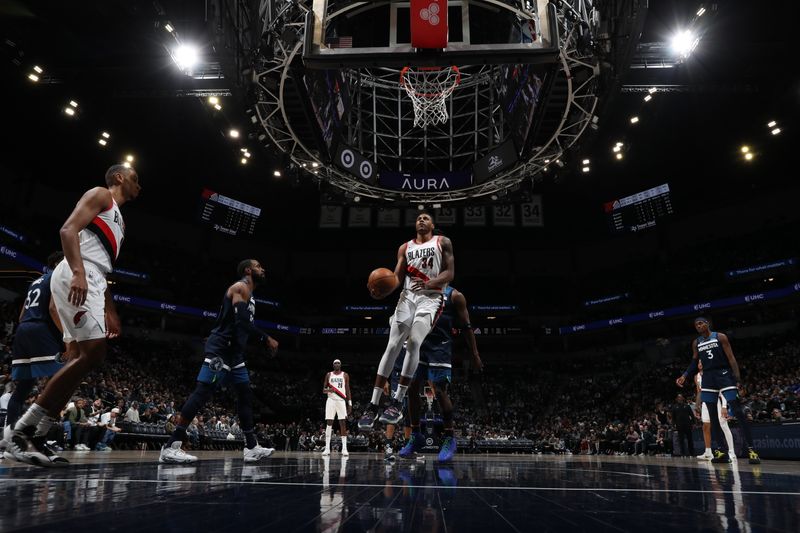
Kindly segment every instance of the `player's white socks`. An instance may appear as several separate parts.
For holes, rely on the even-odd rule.
[[[341,436],[342,452],[347,452],[347,436]]]
[[[48,416],[44,416],[38,425],[34,436],[46,436],[55,422],[55,418]]]
[[[332,433],[332,428],[331,426],[327,426],[325,430],[325,450],[330,450],[330,444]]]
[[[35,402],[20,418],[17,422],[14,428],[15,430],[20,431],[25,428],[31,426],[37,427],[44,417],[47,416],[47,411]]]
[[[378,406],[380,403],[381,398],[383,394],[383,388],[378,387],[374,387],[372,395],[371,402],[373,405]]]
[[[408,389],[408,385],[404,385],[398,384],[397,388],[393,396],[395,400],[399,401],[403,401]]]
[[[712,455],[712,451],[711,448],[705,448],[704,456],[705,455]]]

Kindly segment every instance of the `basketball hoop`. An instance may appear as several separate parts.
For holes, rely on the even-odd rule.
[[[446,101],[460,82],[460,70],[455,66],[449,67],[404,67],[400,74],[400,83],[412,101],[415,115],[414,126],[424,127],[446,122],[448,118]]]

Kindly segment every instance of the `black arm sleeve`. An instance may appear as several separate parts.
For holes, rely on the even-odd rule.
[[[683,375],[686,377],[691,377],[695,375],[698,371],[698,359],[697,359],[693,357],[693,358],[690,364],[686,370]]]
[[[251,337],[255,337],[261,342],[265,342],[269,337],[269,335],[258,328],[252,323],[248,305],[248,303],[243,301],[234,305],[236,323],[237,327],[247,332]]]

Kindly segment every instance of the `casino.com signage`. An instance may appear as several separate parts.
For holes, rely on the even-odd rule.
[[[385,188],[407,192],[434,192],[454,190],[469,187],[472,183],[472,176],[470,172],[411,173],[406,173],[387,171],[381,171],[379,178],[379,185]]]

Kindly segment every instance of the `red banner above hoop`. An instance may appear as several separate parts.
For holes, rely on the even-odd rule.
[[[447,0],[411,0],[410,4],[411,10],[411,46],[419,49],[443,49],[447,47],[448,41],[448,11]]]

